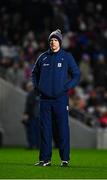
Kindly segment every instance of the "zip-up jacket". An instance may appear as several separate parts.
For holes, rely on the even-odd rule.
[[[46,96],[49,97],[58,97],[65,94],[70,88],[74,88],[79,82],[80,78],[80,71],[73,57],[70,53],[66,52],[62,49],[61,49],[57,52],[52,52],[49,50],[40,55],[37,60],[33,68],[32,73],[32,79],[34,86],[34,88],[37,88],[41,94]]]

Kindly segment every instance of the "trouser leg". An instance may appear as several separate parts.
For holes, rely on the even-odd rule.
[[[31,128],[30,126],[31,130],[31,135],[32,143],[33,147],[38,148],[39,147],[40,139],[39,135],[40,131],[39,126],[39,119],[35,117],[32,117],[31,121],[30,119],[31,123],[30,121],[31,125]]]
[[[25,126],[26,133],[28,145],[29,149],[30,148],[34,147],[34,143],[33,139],[34,137],[32,135],[32,120],[30,118],[29,121]]]
[[[36,120],[35,123],[35,131],[34,132],[36,139],[35,138],[36,142],[35,141],[36,144],[36,148],[39,148],[40,146],[40,121],[39,117],[36,117],[35,120]]]
[[[69,160],[70,148],[69,133],[68,115],[68,97],[66,96],[59,98],[55,101],[54,106],[54,111],[56,118],[58,128],[59,138],[59,152],[61,160],[69,161],[67,160]]]
[[[32,147],[31,141],[30,130],[30,129],[28,125],[29,124],[25,125],[26,137],[29,149],[30,148]]]
[[[44,100],[41,100],[40,105],[40,130],[41,138],[40,149],[40,153],[39,160],[51,160],[52,152],[52,128],[51,113],[51,106],[49,102]]]

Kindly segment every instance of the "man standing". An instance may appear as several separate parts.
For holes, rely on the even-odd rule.
[[[33,85],[31,81],[30,81],[28,82],[27,82],[26,86],[26,90],[27,94],[26,99],[24,112],[22,118],[22,123],[24,124],[26,135],[27,140],[28,144],[28,149],[39,148],[40,142],[40,138],[39,121],[39,97],[36,91],[34,91]]]
[[[34,85],[35,86],[33,87],[38,89],[41,95],[40,100],[40,126],[41,142],[40,149],[39,162],[34,165],[45,166],[50,166],[51,164],[52,148],[52,116],[54,113],[54,120],[56,121],[58,130],[59,144],[59,152],[61,160],[61,166],[68,166],[68,163],[70,159],[69,155],[70,155],[69,129],[68,120],[68,97],[67,93],[70,88],[74,88],[78,83],[80,79],[80,72],[78,67],[72,55],[66,52],[61,48],[62,40],[62,36],[61,32],[58,28],[57,30],[52,32],[49,36],[49,44],[50,46],[49,50],[40,55],[35,64],[32,73],[32,80]],[[70,74],[70,76],[67,75]]]

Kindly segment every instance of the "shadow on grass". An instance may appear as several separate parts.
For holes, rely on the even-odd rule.
[[[9,162],[0,162],[0,165],[12,165],[25,166],[34,166],[33,162],[32,164],[30,163],[21,163]]]
[[[80,165],[82,166],[74,165],[70,165],[66,167],[61,167],[60,165],[52,164],[51,168],[52,167],[55,167],[63,169],[97,169],[97,168],[101,170],[102,169],[106,169],[107,171],[107,166],[90,166],[92,165],[88,166],[84,166]]]
[[[96,169],[103,170],[107,170],[107,166],[102,166],[104,167],[100,166],[90,166],[92,165],[88,166],[84,166],[80,165],[82,166],[74,165],[70,165],[66,167],[61,167],[60,164],[53,164],[50,166],[45,167],[39,166],[35,166],[34,164],[36,163],[25,163],[11,162],[0,162],[0,166],[5,165],[9,165],[13,166],[11,165],[15,166],[13,165],[18,166],[28,166],[38,168],[42,168],[40,167],[45,168],[52,168],[53,166],[53,168],[68,169]]]

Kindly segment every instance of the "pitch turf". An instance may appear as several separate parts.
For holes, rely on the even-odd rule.
[[[38,159],[38,151],[36,150],[28,150],[21,148],[1,148],[0,151],[0,179],[51,179],[102,179],[107,178],[107,151],[105,150],[71,150],[71,159],[70,166],[66,168],[62,167],[60,167],[60,161],[59,154],[57,150],[53,150],[52,162],[52,166],[50,167],[35,167],[34,164]]]

